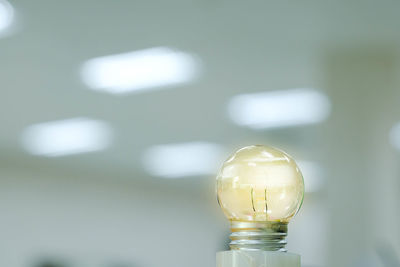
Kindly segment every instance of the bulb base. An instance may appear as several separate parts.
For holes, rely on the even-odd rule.
[[[287,243],[286,239],[288,226],[287,228],[288,223],[280,222],[253,222],[231,221],[231,229],[232,233],[230,236],[231,241],[229,245],[232,250],[239,250],[262,251],[277,251],[286,252],[285,247]]]

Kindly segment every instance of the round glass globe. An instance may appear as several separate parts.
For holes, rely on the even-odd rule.
[[[217,177],[217,195],[219,204],[227,217],[232,221],[257,222],[288,222],[297,212],[301,206],[304,195],[304,182],[301,172],[293,159],[284,152],[274,148],[260,145],[243,147],[235,152],[229,159],[225,161]]]

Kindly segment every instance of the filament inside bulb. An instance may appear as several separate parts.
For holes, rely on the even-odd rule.
[[[304,193],[304,185],[302,176],[300,171],[293,159],[282,151],[273,148],[262,146],[251,146],[243,148],[238,151],[225,162],[217,178],[217,191],[219,202],[225,214],[230,220],[239,221],[253,221],[287,222],[293,217],[300,207]]]

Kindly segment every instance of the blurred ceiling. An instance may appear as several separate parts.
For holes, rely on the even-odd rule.
[[[44,163],[50,160],[31,157],[21,148],[20,137],[25,127],[42,122],[79,117],[87,117],[108,122],[115,131],[114,143],[106,150],[90,153],[50,159],[52,164],[90,169],[119,170],[142,173],[141,157],[145,149],[153,145],[197,141],[204,141],[222,144],[230,150],[244,144],[259,143],[283,144],[284,148],[290,148],[294,155],[312,161],[318,154],[316,146],[308,147],[311,143],[318,144],[317,125],[267,131],[257,131],[238,127],[230,121],[227,115],[227,104],[230,98],[240,93],[247,93],[304,87],[320,89],[328,95],[323,83],[323,61],[325,53],[337,47],[358,45],[366,42],[378,45],[400,45],[398,26],[400,2],[386,1],[342,1],[329,2],[313,1],[290,2],[190,1],[50,1],[12,1],[15,11],[15,20],[10,33],[0,38],[0,75],[1,79],[0,116],[1,125],[0,138],[2,165],[17,164],[15,159],[24,162]],[[96,57],[139,50],[159,46],[175,48],[198,56],[203,64],[200,78],[191,83],[162,90],[121,95],[113,95],[89,90],[81,80],[79,70],[84,61]]]

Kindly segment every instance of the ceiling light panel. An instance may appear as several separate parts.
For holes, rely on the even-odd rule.
[[[81,70],[82,79],[87,86],[94,90],[103,91],[114,94],[119,94],[133,92],[138,92],[163,88],[190,82],[197,77],[199,69],[199,62],[193,55],[179,51],[164,47],[158,47],[121,54],[106,56],[92,59],[84,63]]]
[[[10,4],[10,3],[4,0],[0,0],[0,32],[1,32],[7,29],[11,24],[14,16],[14,12],[13,8]]]
[[[30,126],[25,129],[22,136],[22,145],[31,154],[36,155],[52,157],[83,153],[101,150],[107,148],[111,142],[112,131],[109,125],[104,122],[85,118],[75,118],[71,119],[41,123]]]
[[[151,175],[168,178],[176,178],[192,176],[215,174],[218,169],[218,163],[222,161],[224,155],[222,147],[216,144],[205,142],[191,142],[189,143],[169,144],[150,147],[144,154],[143,159],[143,163],[145,168]]]
[[[394,147],[399,150],[400,150],[400,122],[398,123],[396,123],[392,128],[390,132],[390,141],[393,147]]]
[[[303,175],[305,190],[308,193],[318,192],[319,191],[324,187],[325,183],[325,178],[324,173],[322,168],[318,163],[309,161],[298,161],[297,163]]]
[[[230,101],[228,107],[229,114],[231,118],[236,124],[256,129],[276,128],[302,125],[318,123],[326,119],[330,113],[330,102],[327,96],[313,89],[301,88],[295,89],[268,92],[249,94],[244,94],[233,97]]]

